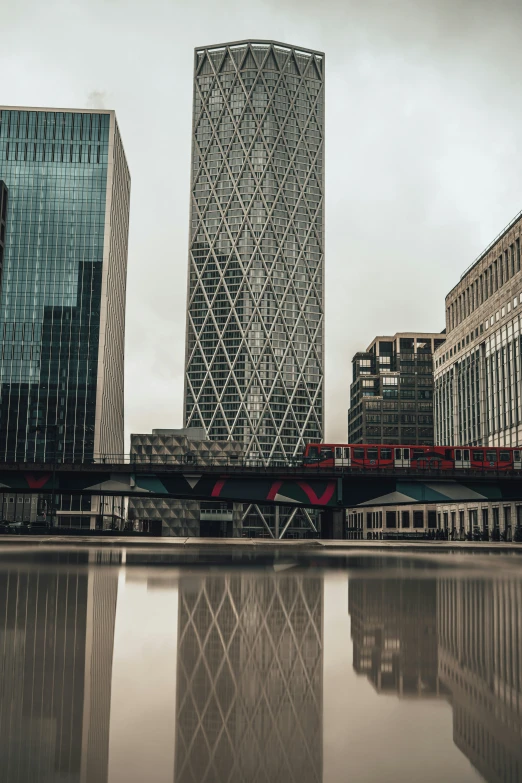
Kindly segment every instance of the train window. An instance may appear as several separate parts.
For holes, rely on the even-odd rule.
[[[473,460],[476,461],[483,461],[484,459],[484,452],[482,451],[473,451]]]
[[[510,461],[511,457],[510,452],[506,451],[501,451],[499,455],[499,460],[502,461]]]
[[[359,459],[363,460],[365,457],[365,453],[364,449],[354,449],[353,452],[354,459]]]
[[[410,459],[410,449],[405,449],[407,448],[403,449],[403,458],[406,460]]]
[[[412,459],[420,459],[424,458],[424,451],[421,449],[413,449],[412,452]]]
[[[455,459],[459,461],[461,461],[462,457],[462,452],[460,449],[456,449],[455,452]]]
[[[382,460],[388,460],[392,458],[392,453],[391,449],[385,449],[383,448],[380,455]]]
[[[335,447],[335,455],[336,459],[342,459],[342,451],[343,451],[341,447]]]
[[[514,460],[516,461],[520,461],[520,454],[521,454],[520,450],[515,450],[514,453]]]
[[[452,450],[450,449],[445,449],[445,453],[444,458],[447,460],[451,461],[452,459]]]
[[[378,449],[368,449],[368,459],[373,460],[378,460]]]
[[[491,462],[496,462],[497,458],[496,453],[495,451],[487,451],[486,454],[486,461]]]
[[[330,448],[322,448],[321,451],[321,458],[322,460],[331,459],[333,456],[333,450]]]
[[[310,448],[309,446],[308,456],[313,458],[317,458],[319,454],[319,451],[317,446],[311,446]]]
[[[470,457],[470,451],[467,449],[463,451],[463,457],[465,461],[469,461]]]
[[[344,458],[348,460],[350,456],[350,451],[348,447],[345,447],[344,450]]]

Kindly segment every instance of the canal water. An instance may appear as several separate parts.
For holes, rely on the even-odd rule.
[[[334,783],[391,781],[519,783],[522,777],[522,562],[518,554],[411,554],[389,550],[323,555],[312,550],[200,549],[181,550],[11,547],[0,550],[0,780],[4,783],[214,783],[229,782]]]

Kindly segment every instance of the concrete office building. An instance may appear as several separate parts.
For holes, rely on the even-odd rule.
[[[446,297],[446,343],[437,350],[435,357],[435,444],[468,446],[487,455],[486,446],[513,447],[522,445],[522,357],[521,352],[522,316],[522,276],[520,251],[522,218],[521,212],[477,258]],[[446,530],[485,536],[512,536],[516,525],[522,525],[522,505],[513,503],[483,503],[479,502],[472,504],[453,504],[438,507],[440,526]]]
[[[18,461],[91,460],[100,455],[124,453],[123,410],[125,303],[130,187],[130,177],[114,111],[37,109],[0,107],[0,178],[7,186],[9,202],[5,230],[4,263],[0,313],[2,352],[0,362],[0,459]],[[69,518],[94,511],[89,499],[61,499],[58,514]]]
[[[246,458],[265,463],[300,456],[306,439],[323,439],[324,309],[324,54],[269,41],[245,41],[195,49],[191,192],[191,219],[188,280],[184,422],[186,427],[204,427],[212,440],[233,439],[242,445]]]
[[[223,502],[204,502],[163,498],[136,497],[128,499],[128,519],[145,530],[164,536],[217,536],[236,537],[240,535],[243,514],[242,505]],[[226,465],[233,461],[243,459],[242,445],[233,441],[210,441],[203,428],[186,429],[153,429],[151,434],[131,434],[131,458],[137,462],[186,464],[189,471],[191,465]]]
[[[433,445],[433,354],[444,342],[444,336],[437,333],[422,333],[404,332],[389,336],[379,336],[374,339],[365,352],[356,353],[352,361],[353,379],[350,389],[350,408],[348,414],[348,443]]]

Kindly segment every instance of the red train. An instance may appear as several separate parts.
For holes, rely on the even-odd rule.
[[[522,470],[522,448],[490,447],[448,447],[444,446],[378,445],[359,444],[355,445],[311,443],[306,445],[303,455],[303,463],[304,467],[337,468],[349,467],[362,469],[391,468],[408,468],[450,470],[459,469],[468,469],[502,471]]]

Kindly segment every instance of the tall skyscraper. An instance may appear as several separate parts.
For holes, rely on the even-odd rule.
[[[205,427],[210,438],[239,440],[247,457],[265,461],[288,458],[300,453],[305,439],[323,438],[324,298],[324,54],[267,41],[244,41],[195,50],[191,194],[191,219],[189,260],[184,419],[185,427]]]
[[[130,177],[114,111],[29,109],[1,107],[0,112],[0,179],[6,183],[9,201],[5,234],[4,269],[0,311],[1,356],[0,361],[0,459],[27,461],[61,459],[92,460],[95,453],[120,454],[124,451],[123,414],[123,373],[126,277],[130,187]]]

